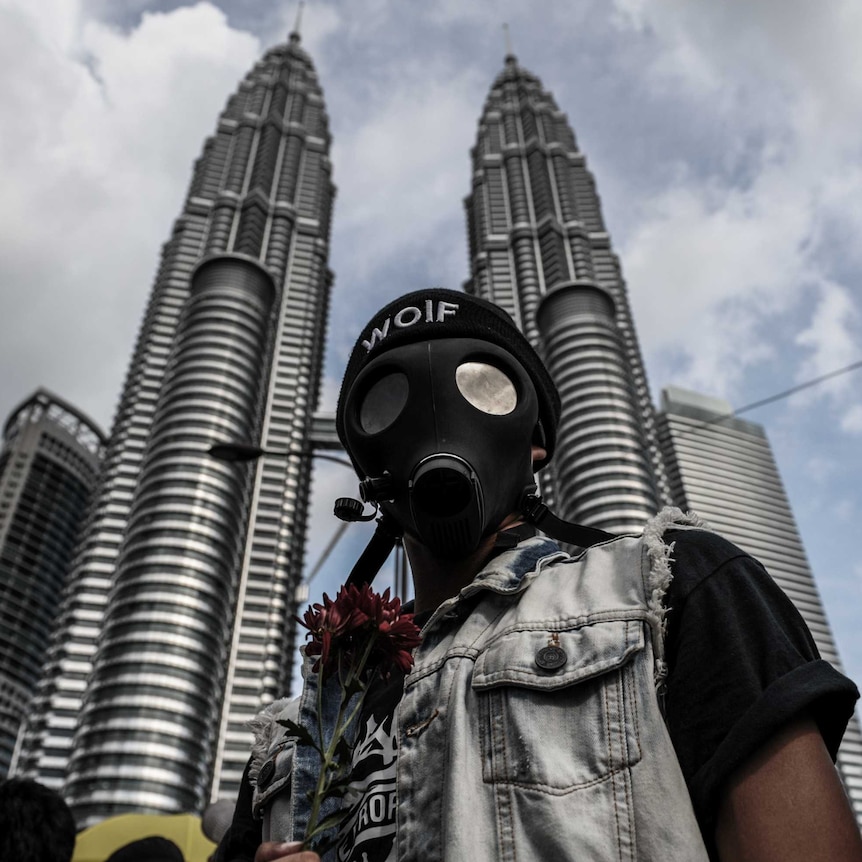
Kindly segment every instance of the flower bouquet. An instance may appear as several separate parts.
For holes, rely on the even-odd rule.
[[[323,855],[334,843],[322,839],[323,833],[341,824],[341,811],[321,819],[321,807],[326,800],[343,796],[349,785],[353,751],[349,741],[351,728],[361,713],[365,695],[371,682],[379,678],[387,679],[393,670],[408,671],[413,664],[412,649],[420,643],[419,629],[413,621],[413,614],[402,612],[400,598],[390,598],[388,588],[381,596],[366,584],[360,587],[349,585],[342,588],[333,600],[324,594],[322,604],[314,603],[297,622],[307,630],[306,655],[317,658],[311,670],[319,675],[316,737],[306,728],[290,720],[279,720],[300,744],[313,747],[319,755],[320,767],[317,785],[310,795],[311,810],[302,846]],[[324,744],[322,693],[326,682],[334,678],[339,682],[340,700],[333,734],[328,744]]]

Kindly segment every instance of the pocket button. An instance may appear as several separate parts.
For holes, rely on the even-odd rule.
[[[568,657],[563,649],[558,646],[550,645],[539,649],[536,654],[535,661],[538,667],[546,671],[554,671],[559,669],[565,665]]]

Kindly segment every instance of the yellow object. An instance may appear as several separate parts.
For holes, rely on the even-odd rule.
[[[180,848],[187,862],[206,862],[217,846],[203,835],[200,817],[189,814],[167,815],[143,815],[129,814],[112,817],[82,831],[77,837],[72,862],[104,862],[114,851],[131,842],[145,837],[158,836],[168,838]]]

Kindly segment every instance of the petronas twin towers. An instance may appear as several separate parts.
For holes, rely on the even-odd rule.
[[[62,788],[81,826],[124,812],[200,811],[211,799],[235,796],[249,750],[248,718],[289,689],[296,588],[302,576],[312,450],[332,276],[327,264],[334,189],[329,158],[330,139],[323,97],[311,60],[295,35],[260,59],[231,98],[197,162],[185,204],[166,245],[124,386],[99,485],[82,534],[42,680],[20,743],[17,771]],[[539,81],[509,55],[487,98],[472,155],[472,186],[466,202],[471,268],[465,288],[505,307],[545,357],[565,403],[556,459],[543,491],[563,517],[616,532],[633,531],[671,497],[650,396],[623,280],[603,222],[596,188],[565,116]],[[294,455],[243,465],[220,463],[207,455],[210,444],[237,439]]]

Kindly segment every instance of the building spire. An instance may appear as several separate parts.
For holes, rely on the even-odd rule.
[[[509,26],[505,21],[502,25],[504,37],[505,51],[505,60],[507,64],[516,62],[516,58],[514,54],[511,37]]]
[[[299,1],[294,27],[289,36],[290,41],[297,44],[300,40],[300,35],[303,9],[304,11],[304,0]]]

